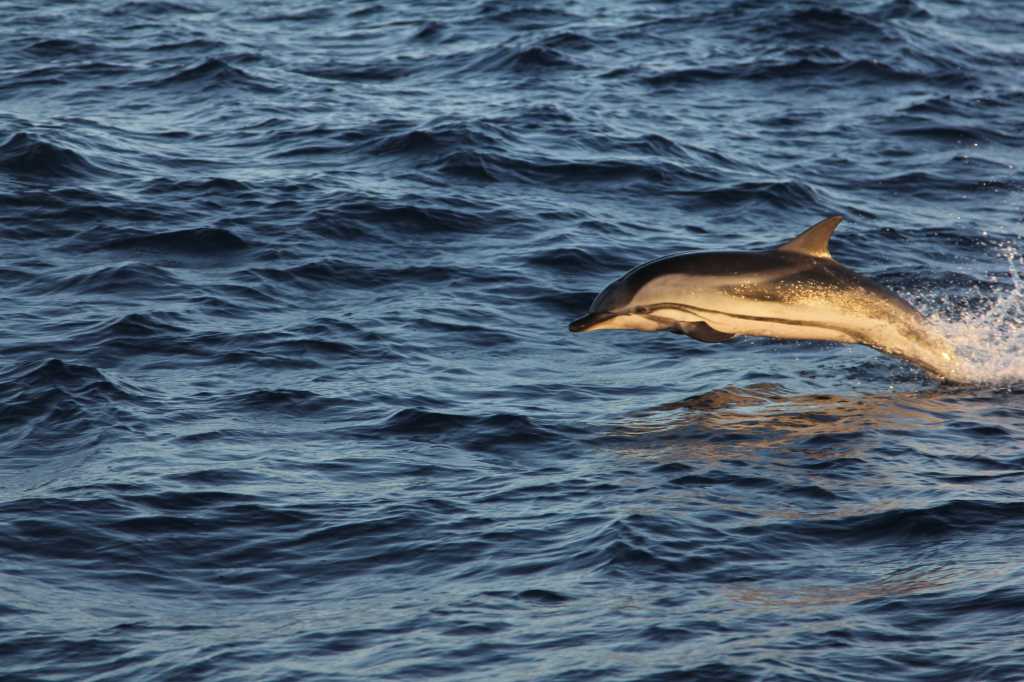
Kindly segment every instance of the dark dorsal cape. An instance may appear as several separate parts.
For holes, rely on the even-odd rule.
[[[844,218],[841,216],[832,216],[821,221],[806,230],[797,237],[777,248],[778,251],[790,252],[819,258],[832,259],[828,247],[829,241],[835,229]],[[731,340],[735,335],[721,332],[715,329],[705,322],[691,322],[687,323],[677,323],[677,328],[671,331],[687,335],[699,341],[707,343],[716,343]]]

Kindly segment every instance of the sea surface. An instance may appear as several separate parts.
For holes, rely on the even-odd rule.
[[[997,0],[701,1],[545,0],[220,2],[216,0],[52,2],[0,1],[0,679],[7,681],[265,681],[521,680],[1022,681],[1024,673],[1024,267],[1024,4]],[[769,249],[833,213],[847,217],[832,241],[837,260],[899,292],[939,323],[978,369],[972,385],[948,385],[866,347],[747,338],[711,345],[669,334],[567,332],[604,286],[637,263],[680,251]]]

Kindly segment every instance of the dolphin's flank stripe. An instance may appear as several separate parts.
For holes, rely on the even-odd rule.
[[[777,318],[747,315],[735,313],[728,313],[723,311],[695,306],[671,303],[658,303],[641,307],[642,310],[651,311],[661,308],[675,309],[698,314],[702,312],[723,315],[736,318],[755,321],[766,322],[795,326],[813,326],[848,333],[848,330],[841,327],[820,322],[813,322],[797,320],[788,320]],[[636,309],[636,314],[645,314]]]

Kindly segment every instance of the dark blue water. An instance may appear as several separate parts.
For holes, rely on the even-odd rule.
[[[1024,680],[1024,351],[1024,293],[1016,273],[1024,210],[1024,7],[1014,2],[926,0],[761,3],[752,1],[178,2],[107,0],[88,3],[1,2],[0,63],[0,677],[6,680],[983,680]],[[837,260],[894,288],[944,322],[991,379],[964,387],[943,386],[910,366],[862,347],[749,339],[712,346],[671,334],[570,334],[566,327],[610,280],[641,261],[679,251],[765,248],[836,212],[847,216],[831,246]]]

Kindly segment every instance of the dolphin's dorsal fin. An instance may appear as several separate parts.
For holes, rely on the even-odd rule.
[[[777,250],[798,253],[820,258],[831,258],[828,246],[830,238],[836,228],[844,217],[836,215],[825,219],[809,228],[794,239],[780,246]]]

